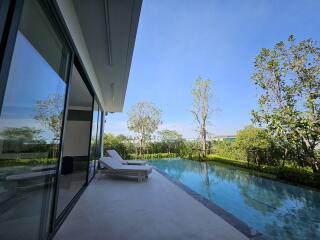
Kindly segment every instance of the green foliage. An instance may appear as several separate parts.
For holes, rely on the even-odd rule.
[[[198,157],[198,158],[202,155],[201,142],[197,140],[191,140],[189,141],[184,141],[184,143],[180,151],[180,155],[187,158]]]
[[[214,141],[212,145],[212,150],[213,154],[226,158],[245,161],[247,156],[246,155],[246,151],[242,148],[240,148],[238,144],[234,141]]]
[[[5,160],[0,161],[0,167],[19,166],[32,166],[43,165],[56,164],[57,162],[57,158],[43,158],[39,157],[41,158],[21,158]]]
[[[276,162],[277,156],[273,153],[277,152],[273,150],[276,148],[274,144],[272,139],[266,130],[261,128],[257,128],[252,125],[248,125],[243,129],[239,131],[236,136],[236,143],[240,150],[244,151],[246,155],[247,162],[252,162],[259,165],[262,164],[268,164],[272,165]]]
[[[63,114],[64,104],[64,97],[58,94],[53,94],[55,95],[51,95],[48,99],[37,101],[34,107],[35,114],[34,119],[36,119],[53,133],[53,142],[58,142],[60,138],[60,134],[61,130]]]
[[[3,140],[3,153],[21,153],[42,152],[46,152],[50,149],[51,145],[46,143],[44,139],[40,135],[42,131],[38,129],[25,126],[18,128],[13,127],[4,129],[0,134]]]
[[[12,127],[13,128],[7,128],[3,130],[0,134],[4,139],[9,139],[15,141],[19,141],[23,142],[28,143],[36,141],[41,141],[40,135],[41,131],[40,129],[33,128],[25,126],[25,127],[16,128]]]
[[[113,150],[115,150],[125,159],[129,157],[129,153],[131,153],[135,151],[135,149],[134,145],[131,140],[131,139],[123,135],[118,135],[116,136],[110,133],[106,133],[108,134],[105,134],[103,139],[104,143],[104,155],[109,155],[107,154],[107,150],[115,149]]]
[[[181,134],[176,131],[172,130],[163,130],[158,132],[160,140],[160,141],[153,143],[152,143],[154,147],[157,147],[157,152],[164,152],[171,153],[171,152],[175,153],[179,153],[184,143],[184,139],[183,139]]]
[[[137,154],[129,154],[129,158],[127,159],[150,159],[167,158],[175,158],[179,156],[175,153],[152,153],[150,154],[141,154],[143,155]]]
[[[236,160],[216,155],[208,155],[205,161],[213,161],[222,163],[254,171],[256,175],[257,174],[267,178],[283,180],[316,188],[320,188],[320,173],[313,173],[310,169],[306,168],[296,167],[293,166],[279,167],[264,165],[259,166],[254,164],[249,164],[245,161]]]
[[[259,100],[259,109],[252,112],[254,122],[258,123],[262,126],[266,126],[267,131],[274,136],[278,146],[282,148],[283,158],[287,160],[287,156],[296,156],[295,162],[300,159],[300,164],[307,164],[312,167],[314,172],[320,172],[319,159],[316,154],[316,150],[319,146],[320,142],[320,49],[315,42],[311,39],[304,40],[296,43],[294,36],[289,36],[287,43],[281,41],[270,49],[262,49],[255,60],[255,72],[252,77],[253,81],[262,91]]]
[[[145,148],[147,143],[151,138],[152,134],[156,131],[161,123],[161,110],[151,103],[145,102],[139,102],[132,107],[128,113],[128,119],[127,126],[128,124],[128,129],[136,133],[138,137],[140,154],[142,154],[143,149]]]
[[[271,147],[272,145],[272,141],[268,134],[265,130],[261,128],[257,128],[252,125],[248,125],[242,130],[238,131],[237,135],[236,136],[236,143],[239,147],[240,148],[247,151],[248,150],[257,148],[260,149],[267,149]]]

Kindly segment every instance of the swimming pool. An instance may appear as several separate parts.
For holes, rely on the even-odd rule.
[[[272,239],[277,239],[281,240],[288,239],[306,239],[310,240],[315,239],[320,239],[320,192],[307,188],[300,187],[264,178],[254,175],[235,167],[216,163],[208,163],[182,159],[159,159],[150,161],[150,163],[160,170],[182,183],[247,224]]]

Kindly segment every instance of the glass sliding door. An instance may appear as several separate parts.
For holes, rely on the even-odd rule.
[[[65,125],[63,146],[61,168],[59,179],[59,188],[57,210],[56,216],[59,217],[63,211],[86,183],[87,182],[88,166],[89,156],[90,134],[92,111],[93,97],[76,67],[74,65],[70,79],[67,119]]]
[[[89,181],[94,175],[97,162],[98,158],[99,160],[98,149],[98,143],[97,138],[98,128],[99,114],[100,116],[99,110],[99,106],[95,99],[94,104],[92,120],[92,127],[91,140],[90,151],[89,168],[89,172],[88,177]]]
[[[49,230],[54,185],[58,160],[60,153],[60,141],[64,110],[67,74],[71,56],[71,52],[60,36],[54,25],[40,5],[38,1],[24,1],[23,7],[5,91],[0,112],[0,239],[45,239]]]
[[[102,121],[102,117],[103,111],[102,113],[101,108],[99,105],[99,115],[97,125],[97,158],[98,160],[100,158],[101,154],[101,144],[102,138],[101,140],[102,134],[101,136]],[[97,159],[96,168],[97,168],[98,162],[98,161]]]

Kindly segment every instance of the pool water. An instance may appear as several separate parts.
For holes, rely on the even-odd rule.
[[[150,164],[182,183],[209,200],[235,216],[251,227],[259,231],[271,239],[277,239],[281,240],[308,239],[306,240],[320,239],[320,192],[307,188],[300,187],[264,178],[254,175],[235,167],[216,163],[208,163],[182,159],[158,159],[156,160],[151,160]]]

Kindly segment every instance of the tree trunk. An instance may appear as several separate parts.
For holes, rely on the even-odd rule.
[[[288,150],[289,149],[285,148],[284,155],[282,163],[282,167],[286,166],[285,165],[285,161],[287,160]]]
[[[140,143],[139,149],[139,153],[141,157],[142,153],[143,143],[143,139],[141,136],[140,140],[139,144]]]
[[[206,152],[207,148],[206,143],[206,130],[204,125],[201,130],[202,146],[202,157],[206,157]]]
[[[312,167],[313,173],[319,173],[320,172],[320,168],[319,163],[317,160],[318,159],[312,159]]]

